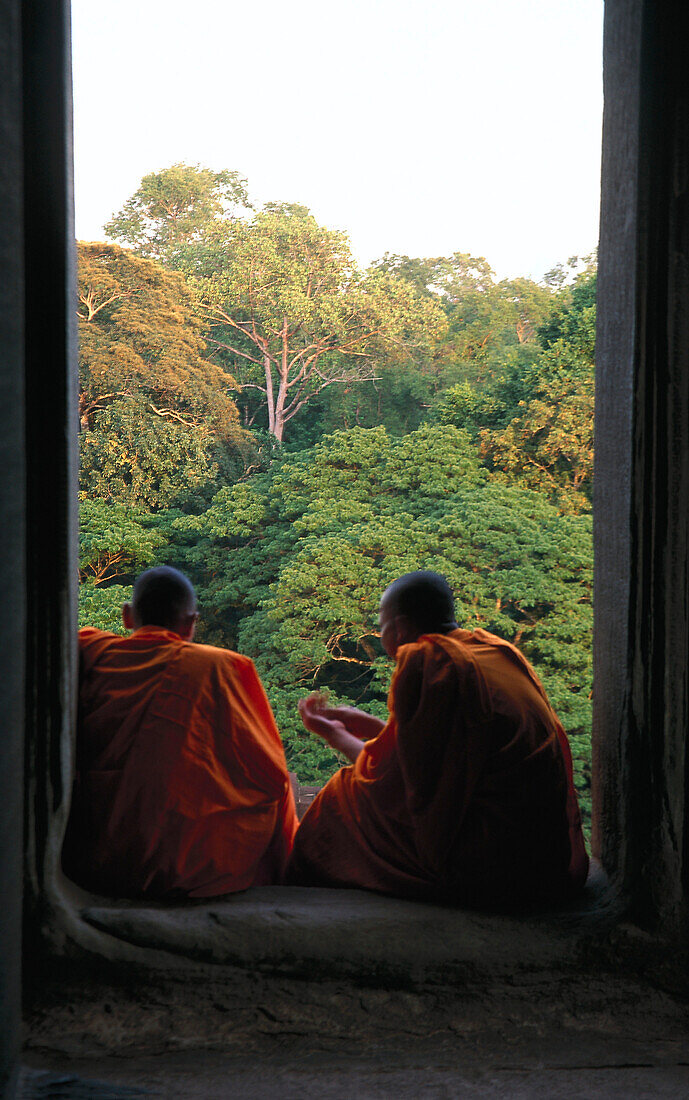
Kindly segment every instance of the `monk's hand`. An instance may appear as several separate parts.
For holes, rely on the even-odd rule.
[[[298,701],[299,714],[305,727],[310,731],[322,737],[330,743],[332,738],[339,732],[346,730],[345,724],[335,718],[331,718],[320,705],[319,693],[313,693],[309,696]]]
[[[327,710],[323,707],[323,698],[321,693],[314,693],[298,702],[298,709],[302,720],[306,728],[324,739],[333,749],[344,754],[350,761],[354,762],[363,748],[363,741],[350,732],[343,721],[336,717],[331,717]],[[331,708],[333,713],[341,708]]]
[[[338,707],[325,707],[322,712],[324,716],[331,720],[339,722],[352,734],[364,740],[374,739],[384,727],[384,722],[377,718],[358,708],[350,706],[340,706]]]

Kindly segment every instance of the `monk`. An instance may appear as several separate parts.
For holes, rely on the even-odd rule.
[[[504,909],[571,898],[585,885],[588,867],[566,736],[532,667],[513,645],[481,629],[470,631],[457,627],[452,593],[446,580],[436,572],[420,571],[402,576],[383,593],[379,619],[382,647],[397,662],[390,689],[386,724],[354,707],[323,707],[315,695],[299,702],[303,724],[353,761],[326,784],[300,823],[286,881],[299,885],[363,888],[401,897],[434,900],[450,904]]]
[[[183,573],[162,565],[145,571],[136,581],[131,602],[123,606],[123,624],[131,632],[127,637],[88,627],[79,632],[80,659],[79,714],[72,807],[63,853],[63,869],[80,885],[107,896],[169,899],[212,897],[282,880],[298,822],[282,744],[267,697],[251,660],[237,653],[192,642],[198,616],[193,588]]]

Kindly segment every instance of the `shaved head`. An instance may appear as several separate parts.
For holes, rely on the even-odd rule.
[[[130,605],[131,614],[135,627],[147,625],[156,626],[180,633],[189,621],[195,621],[196,609],[196,598],[192,584],[184,574],[169,566],[157,566],[143,572],[136,580]]]
[[[441,575],[431,571],[421,570],[402,575],[387,588],[381,600],[381,608],[385,607],[390,616],[403,616],[419,634],[428,633],[443,633],[456,628],[453,593],[446,579]]]

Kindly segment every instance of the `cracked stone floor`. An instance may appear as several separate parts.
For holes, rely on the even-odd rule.
[[[689,1098],[689,1043],[676,1034],[667,1040],[612,1037],[594,1032],[571,1034],[555,1029],[546,1035],[518,1036],[495,1033],[450,1041],[446,1037],[402,1044],[398,1050],[389,1042],[379,1047],[365,1041],[363,1050],[354,1040],[346,1050],[339,1043],[331,1049],[307,1038],[276,1041],[250,1053],[210,1051],[180,1051],[122,1057],[76,1058],[50,1052],[26,1052],[20,1100],[78,1100],[121,1100],[136,1096],[162,1097],[171,1100],[272,1100],[300,1100],[340,1098],[404,1100],[408,1098],[509,1098],[515,1100],[534,1097],[540,1100],[595,1100],[599,1098]]]

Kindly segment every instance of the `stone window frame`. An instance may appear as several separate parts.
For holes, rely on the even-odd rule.
[[[599,856],[633,919],[647,929],[671,937],[683,934],[689,883],[689,758],[686,752],[689,723],[689,283],[689,90],[684,67],[689,45],[689,21],[680,0],[658,5],[642,0],[607,0],[605,8],[604,83],[605,87],[598,292],[594,493],[594,853]]]
[[[681,5],[673,0],[660,13],[643,0],[607,0],[605,36],[605,107],[599,289],[596,479],[594,525],[596,551],[594,773],[594,847],[631,914],[648,927],[680,927],[688,879],[685,739],[688,713],[686,663],[689,614],[687,595],[689,465],[686,461],[689,399],[687,280],[686,150],[689,146],[687,92],[682,82],[683,49]],[[25,289],[24,375],[26,480],[25,485],[26,682],[25,799],[25,925],[29,944],[51,955],[79,943],[85,951],[103,951],[100,935],[79,916],[86,897],[65,880],[60,869],[60,851],[69,801],[76,698],[76,347],[74,233],[72,202],[69,1],[43,6],[39,0],[26,0],[22,9],[24,110],[22,124],[24,285]]]

